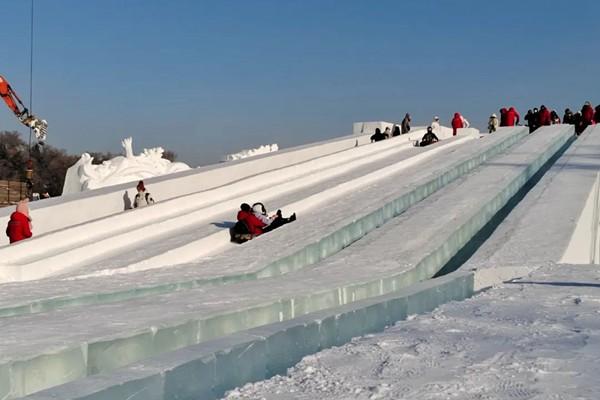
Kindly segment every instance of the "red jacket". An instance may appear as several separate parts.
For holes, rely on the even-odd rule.
[[[451,122],[453,130],[453,135],[455,136],[457,133],[457,129],[463,128],[463,122],[461,117],[459,113],[455,113],[454,117]]]
[[[547,109],[541,110],[540,108],[539,115],[539,125],[542,126],[546,126],[551,125],[552,120],[550,111]]]
[[[585,125],[589,125],[594,123],[594,109],[589,105],[584,105],[581,112],[582,114],[582,119]]]
[[[242,211],[240,210],[237,215],[237,220],[245,223],[248,228],[249,232],[253,235],[257,236],[263,233],[262,229],[266,225],[261,221],[251,212]]]
[[[6,229],[6,233],[11,243],[17,242],[24,239],[29,238],[33,235],[30,229],[30,222],[28,217],[24,214],[16,211],[12,213]]]
[[[510,107],[508,111],[506,113],[506,126],[514,126],[518,124],[520,120],[520,116],[518,112],[513,108],[515,107]]]

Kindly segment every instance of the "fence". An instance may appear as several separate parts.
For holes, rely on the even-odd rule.
[[[27,197],[27,187],[25,182],[4,180],[0,180],[0,206],[4,206],[16,203],[17,202],[24,197]]]

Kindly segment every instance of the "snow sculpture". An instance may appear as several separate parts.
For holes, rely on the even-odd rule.
[[[279,149],[277,144],[273,144],[269,145],[263,145],[257,148],[253,149],[243,150],[237,153],[233,154],[229,154],[223,157],[222,161],[232,161],[250,157],[262,154],[266,154],[272,152],[278,151]]]
[[[118,156],[101,164],[93,164],[93,157],[87,153],[83,153],[80,159],[71,167],[67,171],[63,188],[63,194],[74,193],[144,179],[190,169],[188,165],[178,162],[172,162],[161,157],[165,150],[161,147],[144,149],[142,153],[136,156],[133,152],[132,137],[124,139],[121,143],[125,151],[125,156]]]

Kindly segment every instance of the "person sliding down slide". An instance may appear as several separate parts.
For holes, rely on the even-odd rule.
[[[19,120],[22,123],[26,126],[33,129],[37,139],[41,145],[45,141],[47,133],[47,122],[38,118],[30,113],[7,81],[0,75],[0,95],[9,108]]]
[[[282,215],[281,210],[278,210],[277,213],[269,217],[266,209],[263,203],[258,202],[253,205],[252,209],[255,216],[267,225],[263,229],[262,228],[263,232],[268,232],[288,223],[296,220],[296,214],[294,213],[288,218],[283,218]]]
[[[231,241],[237,243],[243,243],[265,232],[268,232],[287,223],[295,220],[296,218],[295,213],[289,218],[283,218],[280,211],[270,219],[266,214],[266,210],[262,204],[263,203],[256,203],[255,205],[262,218],[258,218],[253,211],[249,204],[244,203],[240,205],[240,210],[237,215],[237,223],[230,229]]]

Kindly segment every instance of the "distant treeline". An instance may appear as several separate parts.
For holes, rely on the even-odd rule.
[[[31,150],[31,157],[33,169],[33,176],[32,180],[34,192],[42,193],[46,191],[53,197],[61,195],[67,169],[80,159],[80,155],[69,155],[65,150],[56,148],[47,144],[42,147],[33,146]],[[23,140],[20,134],[15,131],[0,131],[0,180],[25,181],[26,177],[27,162],[29,158],[29,151],[27,142]],[[113,158],[119,154],[96,152],[88,152],[94,159],[95,164]],[[164,158],[174,161],[177,157],[174,152],[167,150],[163,154]]]

